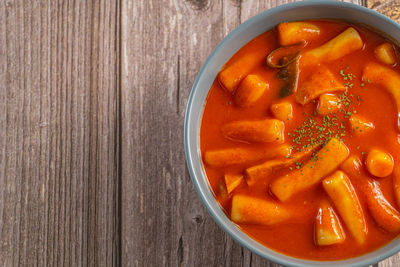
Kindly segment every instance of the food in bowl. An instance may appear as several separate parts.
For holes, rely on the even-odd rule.
[[[205,105],[200,130],[200,145],[205,172],[216,199],[230,219],[245,233],[262,244],[278,252],[298,258],[314,260],[339,260],[355,257],[375,250],[396,238],[400,232],[400,74],[398,48],[391,40],[366,27],[337,20],[311,20],[283,23],[255,38],[244,46],[222,67],[209,91]]]

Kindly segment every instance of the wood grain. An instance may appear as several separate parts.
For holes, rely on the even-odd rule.
[[[218,228],[206,211],[195,193],[186,168],[183,147],[183,120],[186,103],[193,82],[202,64],[213,49],[224,37],[241,23],[254,15],[274,6],[293,1],[275,0],[177,0],[171,1],[145,0],[89,0],[41,1],[5,0],[0,3],[0,266],[199,266],[277,266],[245,250]],[[397,1],[383,1],[357,0],[352,2],[365,5],[400,21],[400,7]],[[378,265],[384,267],[399,264],[400,256],[396,255]]]
[[[118,260],[118,223],[117,218],[118,196],[119,148],[118,130],[119,110],[118,86],[119,70],[119,3],[110,1],[0,1],[0,130],[0,266],[69,266],[98,265],[109,266],[116,265]]]

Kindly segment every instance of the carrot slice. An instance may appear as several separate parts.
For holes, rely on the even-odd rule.
[[[323,186],[325,190],[333,202],[341,217],[352,235],[359,244],[362,244],[366,242],[367,228],[362,208],[356,193],[349,179],[346,174],[341,171],[337,171],[329,177],[323,180]]]
[[[225,174],[224,176],[225,186],[226,184],[227,193],[230,194],[233,190],[237,188],[243,180],[243,175],[231,174]]]

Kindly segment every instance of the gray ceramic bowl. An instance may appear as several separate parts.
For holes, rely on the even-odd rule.
[[[283,5],[266,11],[250,19],[242,24],[227,36],[214,50],[202,67],[194,83],[187,105],[184,128],[184,136],[186,159],[189,171],[195,188],[200,198],[210,214],[222,229],[243,246],[262,257],[277,263],[288,266],[364,266],[378,262],[400,251],[400,240],[398,239],[375,251],[358,257],[340,261],[316,261],[304,260],[284,255],[274,251],[260,244],[242,232],[236,225],[232,223],[222,210],[211,192],[207,178],[201,162],[200,143],[200,127],[204,105],[210,87],[218,72],[234,53],[253,38],[270,29],[279,23],[285,21],[325,18],[339,19],[369,25],[391,36],[396,40],[400,40],[400,25],[386,17],[372,10],[354,4],[331,1],[304,1]]]

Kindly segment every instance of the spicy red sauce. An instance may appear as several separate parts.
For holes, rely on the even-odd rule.
[[[355,74],[354,86],[348,91],[355,96],[350,103],[360,116],[365,115],[376,127],[370,134],[353,136],[349,129],[343,140],[349,149],[351,155],[357,155],[364,161],[366,152],[375,147],[379,147],[392,155],[397,165],[400,158],[399,132],[397,126],[397,111],[395,103],[389,93],[378,86],[366,83],[361,86],[362,71],[366,63],[372,61],[377,62],[374,50],[381,43],[391,41],[364,27],[339,21],[318,20],[310,21],[322,30],[319,36],[308,43],[305,50],[320,46],[351,26],[358,30],[365,45],[362,49],[325,65],[341,80],[340,71]],[[378,226],[368,211],[365,200],[359,190],[357,180],[349,176],[358,196],[363,209],[368,230],[366,243],[361,245],[356,242],[347,229],[344,223],[342,223],[346,237],[344,243],[327,246],[317,246],[314,239],[314,224],[320,199],[328,197],[320,184],[296,195],[282,204],[296,214],[287,221],[269,226],[250,224],[242,224],[238,225],[243,232],[269,248],[287,255],[305,259],[320,260],[336,260],[354,257],[377,249],[398,236],[398,232],[389,232]],[[278,71],[265,66],[265,56],[260,56],[260,62],[251,72],[264,78],[269,84],[269,88],[253,106],[244,108],[237,107],[233,101],[233,95],[223,88],[217,78],[210,89],[204,108],[200,134],[201,151],[203,156],[206,151],[225,148],[270,146],[268,144],[239,142],[227,139],[221,133],[221,126],[231,121],[274,118],[269,107],[282,98],[278,96],[284,82],[276,76]],[[256,164],[244,164],[222,167],[211,167],[205,163],[204,167],[212,190],[217,200],[226,214],[230,216],[232,194],[243,194],[277,202],[276,197],[269,191],[269,183],[287,171],[287,168],[276,172],[251,187],[243,181],[230,195],[222,194],[223,178],[225,173],[243,174],[245,169]],[[257,50],[264,55],[275,49],[280,47],[276,29],[272,29],[256,37],[239,50],[225,65],[222,70],[247,54]],[[311,114],[317,109],[318,100],[302,106],[296,102],[293,95],[284,98],[293,105],[293,118],[289,124],[285,122],[285,143],[294,144],[288,134],[293,132]],[[400,209],[395,199],[392,175],[382,178],[376,178],[385,197],[395,209]],[[300,70],[299,87],[303,82],[302,78],[315,71],[318,65]],[[399,72],[398,65],[390,67]],[[358,101],[357,95],[363,101]]]

